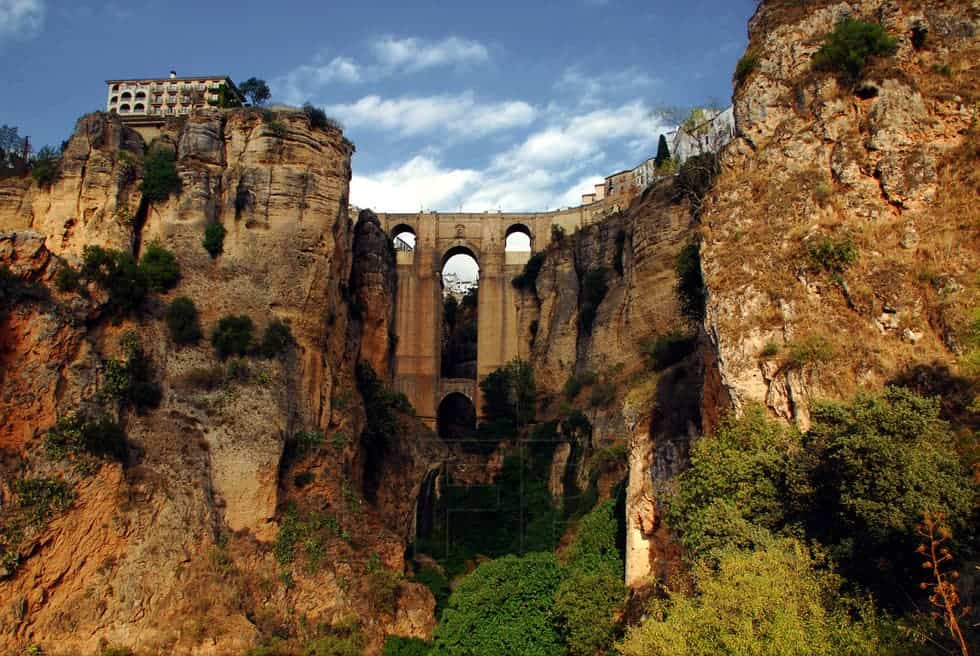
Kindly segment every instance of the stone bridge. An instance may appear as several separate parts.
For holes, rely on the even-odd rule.
[[[441,378],[441,363],[443,288],[441,272],[448,258],[460,252],[472,256],[479,265],[479,288],[477,318],[477,376],[478,380],[514,358],[527,358],[529,346],[519,339],[519,295],[510,282],[522,270],[531,252],[505,252],[505,238],[515,231],[530,236],[532,252],[544,246],[551,238],[552,225],[560,225],[569,235],[581,226],[598,220],[597,207],[586,206],[546,213],[456,213],[378,214],[383,227],[391,237],[408,232],[415,236],[415,248],[397,251],[396,347],[394,369],[394,388],[408,396],[420,417],[435,428],[440,404],[448,395],[459,392],[471,400],[479,416],[482,406],[477,380]]]

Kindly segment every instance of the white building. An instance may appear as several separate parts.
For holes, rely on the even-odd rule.
[[[172,70],[168,78],[151,78],[107,80],[107,96],[106,111],[127,118],[153,119],[157,120],[189,114],[195,107],[220,106],[224,97],[233,104],[241,104],[244,100],[241,93],[228,76],[179,77]]]

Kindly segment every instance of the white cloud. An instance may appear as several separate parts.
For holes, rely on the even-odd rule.
[[[480,42],[453,36],[434,42],[412,37],[405,38],[386,37],[371,45],[379,65],[390,71],[416,72],[440,66],[481,63],[489,59],[488,49]]]
[[[554,86],[557,91],[567,94],[582,104],[596,105],[606,103],[618,98],[623,98],[654,87],[660,83],[658,79],[652,77],[635,67],[613,72],[606,71],[596,74],[587,73],[577,66],[572,66],[565,69]]]
[[[380,80],[393,75],[414,73],[442,66],[458,66],[482,63],[489,60],[489,52],[486,46],[476,41],[453,36],[437,41],[431,41],[413,37],[399,38],[388,36],[369,44],[374,59],[367,62],[359,62],[347,56],[337,56],[327,61],[320,53],[311,63],[301,65],[273,79],[272,86],[276,99],[294,105],[316,98],[318,94],[331,84],[340,83],[350,84]]]
[[[314,63],[300,66],[273,81],[273,87],[276,91],[277,97],[290,104],[297,105],[313,97],[325,87],[335,82],[354,83],[359,82],[362,78],[362,71],[360,66],[350,58],[344,57],[336,57],[326,62],[314,60]]]
[[[353,205],[383,211],[415,211],[421,208],[429,209],[451,207],[458,202],[461,192],[479,178],[479,172],[467,169],[446,169],[439,166],[438,162],[428,157],[419,155],[396,167],[365,176],[354,176],[351,182],[350,198]]]
[[[44,0],[0,0],[0,44],[17,39],[24,39],[32,37],[39,33],[43,25],[46,11]]]
[[[443,131],[453,137],[476,138],[495,132],[528,125],[535,119],[536,109],[524,101],[504,101],[483,103],[476,100],[471,91],[455,95],[445,94],[435,96],[419,97],[385,98],[375,95],[366,96],[353,103],[333,105],[326,108],[328,113],[338,118],[348,127],[366,127],[397,132],[400,136],[411,136],[436,130]]]
[[[667,129],[657,114],[640,101],[566,116],[555,110],[547,124],[521,141],[492,156],[483,169],[455,168],[443,164],[436,153],[415,156],[405,163],[387,170],[361,175],[355,166],[351,195],[353,204],[382,211],[457,210],[480,212],[488,210],[535,211],[579,205],[582,193],[588,193],[604,177],[654,154],[658,135]],[[619,152],[618,158],[608,156],[609,149]]]

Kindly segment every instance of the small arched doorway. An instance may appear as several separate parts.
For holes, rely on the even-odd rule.
[[[477,417],[475,407],[471,399],[459,392],[451,392],[440,402],[437,413],[437,427],[439,436],[445,441],[460,441],[475,434]]]
[[[505,233],[505,252],[521,252],[530,253],[533,249],[533,236],[531,230],[526,225],[518,223],[510,226]]]
[[[476,379],[477,371],[479,265],[474,253],[466,246],[456,246],[444,254],[441,272],[443,306],[440,374],[444,378],[459,378]]]
[[[392,229],[390,234],[392,238],[395,250],[399,252],[414,252],[417,242],[417,237],[413,228],[405,224],[400,224]]]

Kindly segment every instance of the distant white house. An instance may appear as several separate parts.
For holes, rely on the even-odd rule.
[[[735,137],[735,128],[733,107],[729,105],[726,109],[713,113],[709,110],[695,110],[696,116],[699,112],[704,119],[686,130],[681,126],[667,136],[672,157],[680,164],[691,157],[709,152],[717,152]]]

